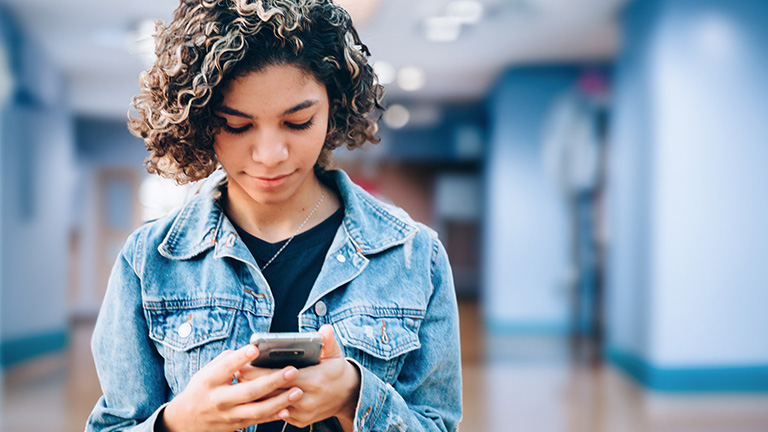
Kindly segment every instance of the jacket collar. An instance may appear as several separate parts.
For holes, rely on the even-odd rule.
[[[205,181],[197,193],[175,216],[168,232],[158,247],[158,251],[167,258],[179,260],[190,259],[214,247],[235,248],[239,255],[251,256],[242,241],[238,241],[236,231],[225,215],[218,199],[225,185],[226,175],[223,170],[217,170]],[[335,183],[345,208],[345,214],[342,224],[349,238],[359,252],[365,255],[376,253],[404,243],[414,236],[418,230],[414,221],[401,209],[381,202],[350,180],[347,174],[340,170],[318,171],[323,180]]]

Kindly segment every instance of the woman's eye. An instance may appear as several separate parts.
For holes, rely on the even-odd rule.
[[[241,127],[233,127],[227,124],[226,123],[223,127],[226,132],[237,135],[241,134],[248,130],[250,127],[250,125],[246,125]]]
[[[285,124],[289,129],[296,130],[305,130],[311,127],[313,123],[313,119],[310,119],[310,120],[304,123],[297,124],[295,123],[285,123]]]

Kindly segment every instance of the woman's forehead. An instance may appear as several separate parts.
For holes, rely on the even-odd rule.
[[[255,72],[251,72],[234,79],[223,90],[223,106],[254,116],[260,112],[264,115],[270,114],[281,115],[295,107],[308,101],[327,102],[326,88],[312,76],[312,75],[301,69],[291,65],[274,65]]]

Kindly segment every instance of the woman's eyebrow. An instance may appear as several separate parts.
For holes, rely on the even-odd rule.
[[[281,113],[280,117],[284,117],[302,110],[310,107],[316,105],[320,101],[313,99],[308,99],[288,109]],[[253,116],[233,108],[229,107],[225,105],[221,105],[216,110],[222,113],[235,116],[249,119],[253,119]]]
[[[229,107],[225,105],[221,105],[215,110],[225,114],[251,119],[253,118],[251,115],[247,114],[233,108]]]
[[[308,99],[284,111],[281,115],[281,117],[284,117],[294,113],[310,107],[320,102],[313,99]]]

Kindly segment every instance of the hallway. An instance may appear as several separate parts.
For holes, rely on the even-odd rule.
[[[644,392],[623,374],[610,367],[573,364],[568,360],[567,344],[558,339],[485,335],[482,331],[479,306],[472,302],[461,302],[460,307],[462,334],[465,413],[461,431],[589,432],[768,432],[768,396],[681,395],[669,396]],[[66,354],[44,358],[7,370],[3,389],[2,432],[81,432],[88,414],[100,394],[89,346],[93,322],[77,322],[71,332],[71,350]]]

